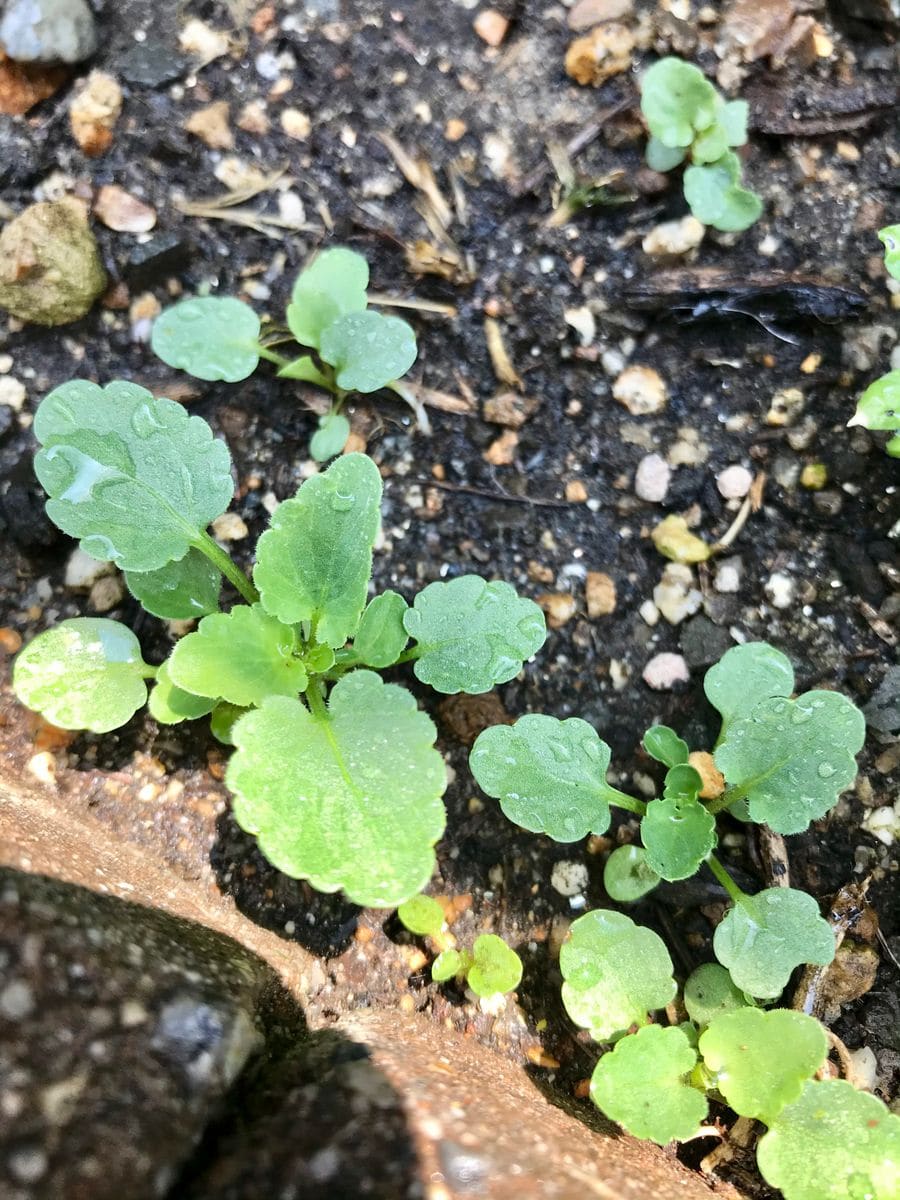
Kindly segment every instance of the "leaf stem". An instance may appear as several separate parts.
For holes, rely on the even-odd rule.
[[[210,535],[204,531],[194,544],[197,549],[207,557],[234,586],[249,605],[259,601],[259,593],[248,577],[233,561],[228,553],[220,547]]]
[[[726,789],[721,796],[704,803],[710,813],[716,814],[728,808],[733,804],[743,799],[747,794],[747,788],[735,786]]]
[[[416,645],[403,652],[395,661],[394,665],[400,665],[408,662],[417,660],[421,656],[422,650],[422,646]]]
[[[158,670],[160,668],[144,663],[141,673],[142,678],[147,679],[156,679]]]
[[[319,682],[320,681],[314,679],[310,683],[306,690],[305,695],[311,711],[314,717],[318,720],[324,722],[329,719],[328,712]]]
[[[647,807],[645,803],[605,783],[604,788],[609,802],[625,810],[640,816],[645,815]]]
[[[281,369],[287,366],[290,360],[283,356],[276,353],[267,347],[257,343],[255,348],[260,357],[276,365]]]
[[[706,860],[714,876],[724,888],[733,902],[737,903],[746,897],[746,893],[741,890],[731,877],[723,864],[711,853]]]

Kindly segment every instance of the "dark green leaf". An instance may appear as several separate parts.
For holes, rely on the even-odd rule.
[[[156,570],[140,572],[125,571],[125,580],[129,590],[147,612],[163,619],[184,620],[201,617],[218,609],[221,586],[221,572],[198,550],[192,549],[180,560],[171,562]]]

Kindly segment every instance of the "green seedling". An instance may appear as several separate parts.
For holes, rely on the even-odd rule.
[[[369,267],[362,255],[342,246],[322,252],[297,278],[286,312],[287,329],[267,328],[265,339],[260,336],[260,318],[248,305],[232,297],[205,296],[186,299],[165,310],[154,323],[151,340],[153,351],[167,364],[206,381],[240,382],[254,372],[262,358],[276,365],[279,377],[309,383],[332,394],[332,406],[320,419],[309,450],[317,461],[326,461],[342,452],[350,433],[350,423],[341,410],[349,393],[369,393],[390,387],[406,398],[397,383],[417,358],[415,334],[407,322],[368,308]],[[291,359],[273,348],[293,341],[308,351]]]
[[[726,102],[698,68],[676,57],[665,57],[645,72],[641,86],[641,108],[650,132],[646,154],[648,165],[656,171],[668,172],[688,161],[684,174],[684,194],[694,216],[703,223],[725,232],[742,232],[756,222],[763,211],[760,197],[741,185],[741,166],[734,149],[747,143],[748,104],[743,99]]]
[[[886,452],[893,457],[900,457],[900,418],[900,368],[890,371],[872,383],[863,393],[859,400],[856,411],[847,426],[859,425],[867,429],[890,432],[894,434],[885,445]],[[894,279],[900,280],[900,224],[881,229],[878,235],[885,247],[884,259],[887,270]]]
[[[432,966],[432,977],[435,982],[444,982],[454,978],[461,980],[479,997],[486,998],[513,991],[520,983],[523,971],[521,959],[498,935],[484,934],[476,939],[471,951],[466,950],[448,949],[439,954]]]
[[[405,687],[384,683],[376,671],[408,661],[417,677],[442,693],[485,691],[512,678],[545,641],[543,612],[504,583],[464,576],[426,586],[411,607],[395,591],[367,600],[383,487],[375,462],[360,453],[343,456],[277,507],[258,545],[251,579],[211,537],[206,527],[227,509],[233,493],[230,454],[203,420],[129,382],[63,384],[43,400],[33,428],[41,447],[34,462],[52,520],[88,552],[123,569],[131,593],[153,614],[172,619],[201,618],[159,667],[145,663],[136,637],[125,625],[103,618],[71,619],[37,636],[16,658],[12,683],[20,700],[64,728],[104,733],[125,724],[147,700],[154,719],[168,725],[209,714],[214,735],[235,748],[226,776],[237,819],[273,865],[327,893],[341,889],[358,904],[391,908],[419,892],[433,872],[434,846],[444,829],[445,767],[435,744],[436,729]],[[242,600],[219,612],[223,576]]]

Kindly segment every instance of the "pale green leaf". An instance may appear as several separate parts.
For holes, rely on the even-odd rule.
[[[885,248],[884,259],[886,268],[891,276],[896,279],[900,279],[900,224],[885,227],[878,231],[878,236]]]
[[[440,904],[430,896],[419,894],[400,904],[397,910],[397,916],[406,929],[419,936],[434,936],[441,932],[444,922],[444,912]]]
[[[129,590],[147,612],[166,620],[184,620],[201,617],[218,609],[221,586],[221,573],[200,550],[191,549],[183,558],[152,571],[125,571],[125,580]]]
[[[230,455],[226,446],[200,417],[189,417],[183,407],[131,383],[118,381],[101,388],[86,380],[72,380],[49,393],[35,413],[33,430],[43,448],[35,458],[35,472],[48,495],[47,514],[66,533],[81,540],[82,549],[97,559],[114,561],[122,570],[150,572],[184,556],[211,521],[225,511],[233,495]]]
[[[761,701],[748,716],[731,724],[715,753],[716,764],[723,773],[730,788],[747,797],[751,820],[769,825],[775,831],[786,835],[801,832],[832,808],[841,792],[852,784],[857,774],[855,758],[865,740],[865,722],[862,713],[841,693],[820,690],[806,693],[795,700],[777,698]]]
[[[321,892],[343,890],[352,901],[363,906],[394,907],[419,892],[431,876],[435,859],[433,847],[444,830],[445,815],[441,799],[446,783],[444,762],[434,746],[435,728],[408,691],[360,669],[338,681],[330,694],[327,719],[316,717],[299,700],[272,696],[237,722],[232,733],[237,747],[225,779],[235,795],[234,813],[242,828],[258,837],[260,850],[274,866],[293,877],[306,879]]]
[[[344,415],[333,410],[318,417],[318,427],[310,442],[310,454],[317,461],[324,462],[341,453],[350,434],[350,422]]]
[[[699,1026],[707,1026],[714,1017],[746,1006],[748,1001],[743,992],[735,986],[728,971],[718,963],[704,963],[691,973],[684,985],[684,1005],[692,1021]]]
[[[404,622],[407,633],[418,642],[419,655],[414,670],[419,680],[446,694],[461,692],[479,694],[513,678],[521,668],[524,661],[539,650],[546,638],[546,626],[542,610],[530,600],[519,597],[511,585],[502,581],[487,582],[479,576],[467,575],[444,582],[431,583],[416,596],[413,607],[405,613]]]
[[[146,677],[154,672],[142,660],[140,645],[131,630],[116,621],[103,618],[76,618],[66,620],[37,636],[16,657],[13,672],[13,689],[21,702],[41,714],[53,724],[66,729],[84,729],[103,734],[124,725],[147,700]]]
[[[231,704],[227,702],[221,702],[216,704],[211,714],[210,721],[210,729],[213,736],[221,743],[227,745],[234,745],[232,733],[236,721],[248,711],[247,707]]]
[[[646,149],[646,157],[647,165],[653,170],[665,173],[680,165],[686,157],[686,150],[682,147],[671,147],[667,146],[654,136],[650,136]]]
[[[339,318],[345,314],[365,311],[367,304],[366,290],[369,280],[369,269],[365,258],[346,247],[334,247],[321,253],[297,278],[286,314],[289,328],[296,339],[303,345],[319,348],[323,332]]]
[[[696,164],[710,164],[715,162],[725,154],[729,147],[728,130],[719,118],[716,121],[696,137],[690,149],[692,162]]]
[[[575,920],[560,951],[560,967],[565,981],[562,990],[563,1003],[571,1019],[578,1025],[589,1029],[594,1040],[606,1041],[624,1032],[633,1024],[646,1025],[649,1013],[666,1006],[674,997],[676,990],[671,959],[662,940],[652,931],[637,925],[628,916],[612,910],[597,909]]]
[[[277,373],[278,377],[309,383],[333,392],[334,388],[332,380],[319,369],[310,355],[303,355],[281,367]]]
[[[867,429],[892,431],[900,428],[900,369],[895,369],[876,379],[861,395],[853,418],[848,422],[849,426],[859,425]]]
[[[355,633],[365,603],[372,562],[372,550],[380,524],[381,477],[372,459],[354,452],[337,459],[325,472],[306,480],[295,497],[284,502],[274,512],[270,526],[257,543],[257,561],[253,576],[265,609],[288,624],[311,621],[315,639],[336,649]]]
[[[590,833],[603,834],[610,824],[609,798],[611,790],[604,780],[611,752],[590,724],[576,717],[563,720],[540,714],[527,714],[511,726],[498,724],[481,732],[470,754],[470,770],[485,793],[499,800],[504,814],[513,822],[534,833],[545,833],[558,842],[575,842]]]
[[[715,818],[696,798],[668,796],[648,803],[646,812],[641,821],[641,838],[647,853],[647,865],[665,880],[673,881],[688,878],[694,874],[716,844]]]
[[[820,914],[816,901],[810,894],[790,888],[774,887],[751,896],[745,896],[729,910],[716,929],[713,944],[716,957],[729,971],[736,986],[749,995],[762,999],[774,999],[780,996],[795,968],[808,963],[826,965],[834,959],[835,945],[833,930]]]
[[[501,937],[491,934],[483,934],[476,939],[472,951],[474,961],[469,968],[467,976],[467,984],[478,996],[487,997],[500,993],[506,993],[514,990],[520,983],[523,971],[522,963],[517,953],[508,946]]]
[[[373,392],[402,377],[414,363],[417,353],[415,333],[408,323],[396,317],[386,317],[373,311],[351,313],[341,317],[323,331],[321,339],[321,357],[336,369],[338,386],[347,391]]]
[[[151,345],[155,354],[170,366],[181,369],[202,380],[236,382],[247,378],[258,366],[260,320],[252,308],[235,298],[210,296],[186,299],[163,311],[154,323],[151,336]]]
[[[436,982],[445,982],[465,973],[471,961],[471,955],[467,952],[461,952],[454,949],[449,949],[440,953],[432,964],[432,979]]]
[[[721,713],[724,727],[734,720],[749,715],[761,701],[775,697],[789,697],[794,691],[794,674],[790,659],[766,642],[751,642],[731,647],[714,666],[708,670],[704,679],[704,690],[709,702]]]
[[[762,202],[756,194],[740,186],[740,165],[736,155],[728,150],[720,159],[708,165],[689,166],[684,173],[684,194],[694,216],[703,223],[725,232],[742,232],[751,226],[762,215]]]
[[[307,686],[307,675],[298,653],[294,631],[268,614],[258,605],[238,605],[227,614],[212,614],[202,619],[196,631],[187,635],[178,642],[169,661],[169,676],[176,686],[194,695],[225,700],[239,706],[257,705],[269,695],[295,696]]]
[[[353,650],[361,662],[369,666],[382,669],[395,663],[404,650],[409,640],[403,622],[408,606],[403,597],[390,589],[373,598],[365,608],[353,641]]]
[[[746,100],[736,99],[724,104],[718,114],[717,120],[725,128],[728,147],[738,147],[747,143],[748,136],[749,104]]]
[[[670,768],[687,762],[689,754],[688,744],[676,734],[674,730],[664,725],[654,725],[648,729],[643,738],[642,744],[646,752],[653,758]]]
[[[765,1010],[745,1007],[715,1016],[699,1040],[699,1048],[706,1066],[715,1076],[715,1086],[730,1106],[741,1116],[762,1120],[769,1125],[785,1105],[798,1100],[805,1082],[824,1064],[828,1051],[828,1040],[821,1024],[812,1017],[785,1009]]]
[[[600,1058],[591,1080],[590,1097],[606,1116],[617,1122],[633,1135],[665,1145],[671,1141],[688,1139],[696,1133],[707,1112],[706,1097],[686,1081],[697,1061],[697,1055],[684,1031],[678,1028],[650,1025],[620,1040],[613,1051]]]
[[[757,1147],[757,1162],[763,1178],[772,1186],[781,1190],[786,1200],[896,1200],[900,1193],[900,1120],[876,1096],[859,1091],[845,1080],[815,1081],[807,1081],[798,1100],[783,1109]]]
[[[641,82],[641,108],[652,135],[667,147],[689,147],[697,133],[709,127],[715,120],[719,99],[715,88],[698,68],[675,57],[665,57],[645,72]]]
[[[150,693],[148,700],[148,709],[156,721],[162,724],[176,724],[184,721],[201,717],[211,712],[217,703],[213,698],[194,695],[176,686],[170,678],[167,663],[163,663],[157,671],[155,684]]]
[[[648,866],[646,852],[643,847],[628,844],[615,848],[608,857],[604,867],[603,881],[605,890],[611,899],[619,903],[633,903],[657,886],[660,881],[660,876]]]

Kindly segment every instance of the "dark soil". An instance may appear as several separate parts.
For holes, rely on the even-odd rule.
[[[626,291],[667,268],[641,251],[643,234],[686,210],[677,181],[663,190],[641,170],[642,135],[627,108],[575,162],[590,178],[622,169],[637,198],[548,229],[552,172],[521,197],[516,183],[545,160],[545,142],[564,141],[635,90],[628,74],[595,89],[578,88],[564,75],[565,7],[529,0],[507,6],[515,19],[502,50],[490,53],[472,31],[470,4],[359,0],[278,6],[268,33],[248,33],[249,3],[105,3],[97,6],[110,33],[97,65],[120,75],[122,56],[158,42],[169,51],[188,14],[240,32],[235,53],[156,87],[125,81],[126,103],[110,152],[90,161],[69,134],[65,93],[43,103],[28,122],[0,119],[2,201],[15,213],[44,191],[82,192],[113,181],[156,207],[160,219],[148,245],[95,224],[107,268],[133,301],[145,291],[167,304],[175,287],[241,295],[278,318],[298,269],[320,243],[347,243],[368,257],[375,290],[455,305],[455,318],[412,311],[421,353],[412,375],[431,388],[484,401],[500,389],[484,342],[484,311],[498,315],[508,351],[538,409],[521,428],[511,464],[492,467],[483,454],[503,430],[480,417],[431,409],[432,437],[416,432],[409,410],[380,395],[354,415],[385,477],[384,544],[376,555],[375,582],[411,596],[429,580],[473,571],[510,580],[525,596],[572,591],[577,610],[499,698],[512,717],[528,711],[587,718],[610,744],[625,787],[656,770],[637,747],[647,725],[664,720],[699,748],[715,739],[714,714],[702,698],[702,672],[735,639],[768,639],[794,660],[800,686],[838,688],[865,705],[895,657],[900,594],[897,469],[879,436],[845,428],[860,389],[885,369],[897,328],[874,231],[897,217],[897,110],[887,107],[895,58],[883,25],[834,25],[829,11],[816,12],[835,49],[811,67],[752,64],[746,81],[774,87],[783,113],[793,111],[795,87],[844,90],[865,85],[882,97],[864,128],[833,114],[829,135],[752,135],[745,174],[766,201],[762,221],[739,239],[708,234],[691,269],[720,268],[732,277],[801,275],[862,292],[868,305],[856,320],[787,322],[788,342],[741,314],[694,324],[628,307]],[[603,844],[561,846],[515,829],[473,786],[455,712],[442,709],[440,746],[455,771],[433,893],[472,898],[452,929],[462,943],[491,928],[518,947],[526,965],[518,1002],[495,1017],[420,970],[409,978],[397,921],[318,894],[273,870],[225,811],[210,856],[219,884],[253,920],[320,953],[325,978],[311,1021],[353,1006],[410,1003],[519,1057],[539,1040],[549,1059],[535,1070],[541,1086],[569,1094],[595,1063],[595,1049],[574,1034],[560,1007],[555,951],[569,918],[603,903]],[[314,419],[302,390],[261,370],[243,385],[205,384],[171,373],[133,333],[128,309],[98,306],[86,320],[58,331],[0,325],[0,348],[29,392],[25,408],[0,436],[0,623],[28,636],[61,618],[86,612],[86,598],[62,586],[71,544],[48,524],[32,469],[29,416],[48,389],[74,376],[133,379],[183,399],[227,439],[237,467],[240,512],[251,534],[232,548],[247,561],[268,517],[263,497],[291,495],[305,473]],[[872,730],[857,783],[827,820],[789,842],[791,882],[825,900],[843,886],[871,874],[869,901],[894,952],[900,952],[899,855],[860,828],[867,808],[894,802],[900,773],[893,735]],[[730,551],[742,560],[739,592],[714,589],[715,562],[697,572],[704,608],[677,626],[640,617],[666,565],[647,536],[665,512],[695,512],[700,533],[714,542],[736,515],[716,490],[716,473],[736,462],[767,473],[763,500]],[[203,103],[229,100],[238,158],[267,172],[284,167],[317,233],[267,236],[238,224],[183,216],[172,201],[221,194],[213,169],[222,157],[182,130],[185,119]],[[388,132],[431,164],[446,196],[455,177],[466,203],[449,231],[472,282],[411,274],[404,249],[431,237],[379,133]],[[116,736],[75,740],[68,767],[141,772],[153,758],[172,776],[189,780],[219,753],[200,725],[165,730],[140,717]],[[688,886],[660,887],[633,914],[663,932],[682,973],[709,957],[718,886],[703,876]],[[900,1077],[898,966],[884,949],[876,985],[833,1025],[851,1049],[868,1044],[878,1057],[882,1096],[893,1100]],[[656,368],[669,387],[665,412],[636,418],[611,398],[611,383],[627,361]],[[716,27],[680,23],[662,11],[642,62],[673,47],[715,74]],[[667,456],[679,441],[695,448],[697,463],[678,467],[662,506],[635,497],[633,470],[651,449]],[[658,651],[684,653],[692,680],[670,692],[651,692],[640,674]],[[268,104],[272,129],[262,136],[235,127],[238,110],[272,88],[269,54],[288,90]],[[152,662],[167,653],[168,632],[128,600],[108,614],[134,625]],[[755,887],[769,884],[755,848],[736,824],[723,842],[731,864]],[[615,613],[587,619],[583,571],[606,571],[618,585]],[[552,865],[562,858],[588,864],[591,883],[572,903],[551,886]],[[804,407],[790,426],[765,421],[776,392],[799,387]],[[278,115],[287,106],[309,114],[313,131],[304,143],[283,134]],[[597,334],[583,347],[563,312],[589,306]],[[765,585],[776,571],[791,582],[787,607],[775,608]],[[820,462],[828,472],[821,491],[800,486],[799,471]],[[566,483],[582,482],[590,502],[566,502]],[[271,190],[248,203],[277,216]],[[455,144],[443,132],[452,118],[468,128]],[[398,672],[435,714],[435,697]],[[323,28],[303,14],[318,7],[332,22]],[[610,837],[631,838],[628,822]]]

